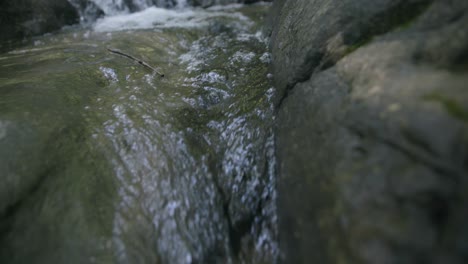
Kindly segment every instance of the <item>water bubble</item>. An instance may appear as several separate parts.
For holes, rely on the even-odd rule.
[[[116,72],[113,69],[101,66],[100,65],[99,69],[103,74],[106,79],[112,82],[117,82],[118,80]]]

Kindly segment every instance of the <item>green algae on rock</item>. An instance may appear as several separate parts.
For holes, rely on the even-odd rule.
[[[157,25],[144,29],[135,28],[104,32],[75,28],[35,39],[35,44],[27,44],[0,55],[0,166],[2,173],[0,188],[0,262],[17,263],[248,263],[274,262],[277,258],[273,140],[272,132],[274,91],[269,84],[267,63],[261,59],[267,52],[265,40],[261,34],[261,20],[269,7],[265,5],[223,7],[223,10],[179,10],[196,15],[198,11],[204,22],[192,27]],[[115,56],[107,51],[107,47],[118,49],[159,67],[166,76],[161,78],[132,61]],[[127,21],[134,22],[139,16],[134,14]],[[221,25],[222,30],[212,30],[215,24]],[[174,11],[157,10],[170,14]],[[181,17],[172,17],[172,23]]]

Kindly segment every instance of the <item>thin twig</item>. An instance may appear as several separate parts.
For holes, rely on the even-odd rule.
[[[160,77],[164,77],[164,74],[160,72],[153,67],[151,66],[147,63],[128,54],[121,52],[121,51],[109,48],[107,48],[108,51],[115,54],[125,57],[134,61],[140,64],[141,65],[146,67],[157,73]]]

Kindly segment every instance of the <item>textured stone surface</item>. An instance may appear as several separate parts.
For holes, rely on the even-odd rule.
[[[465,224],[468,220],[468,89],[468,2],[462,0],[438,1],[280,1],[275,3],[278,18],[272,32],[272,49],[274,60],[275,80],[280,91],[277,145],[280,178],[279,183],[280,237],[286,263],[358,263],[466,263],[468,259],[468,229]]]
[[[276,60],[281,63],[275,64],[274,70],[277,77],[279,88],[284,89],[293,85],[297,82],[307,80],[311,72],[328,67],[345,55],[356,45],[364,43],[373,35],[384,33],[410,20],[424,10],[431,1],[427,0],[345,0],[341,1],[329,0],[305,0],[289,1],[281,0],[274,3],[274,12],[280,13],[275,19],[275,26],[272,35],[272,51]]]
[[[79,17],[76,11],[67,0],[18,0],[14,1],[4,1],[0,2],[0,40],[4,41],[11,38],[20,38],[26,36],[36,35],[56,30],[67,24],[72,24],[78,22]]]
[[[268,5],[252,5],[236,8],[236,16],[224,12],[195,9],[191,12],[201,27],[172,27],[163,29],[122,31],[105,34],[78,27],[34,38],[34,42],[0,54],[0,263],[16,264],[37,263],[274,263],[277,258],[274,158],[272,127],[274,110],[268,74],[268,55],[265,41],[257,35],[268,9]],[[143,59],[167,75],[163,79],[129,60],[106,51],[106,47],[111,47]]]

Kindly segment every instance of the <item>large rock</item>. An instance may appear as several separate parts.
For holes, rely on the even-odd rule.
[[[387,32],[411,20],[422,12],[432,0],[345,0],[341,1],[331,0],[300,0],[294,1],[280,0],[275,2],[272,13],[278,13],[274,19],[275,27],[272,36],[272,51],[277,62],[274,69],[276,74],[279,88],[292,87],[295,83],[306,80],[310,77],[310,72],[326,68],[333,64],[357,45],[367,42],[372,36]]]
[[[277,135],[277,152],[279,164],[279,199],[280,239],[287,263],[430,263],[468,263],[468,164],[468,30],[468,2],[463,0],[417,1],[333,1],[282,0],[275,3],[274,11],[277,15],[272,30],[272,50],[276,85],[279,89],[279,111]]]
[[[65,25],[70,24],[77,23],[79,18],[77,11],[75,10],[67,0],[18,0],[14,1],[2,1],[0,4],[0,35],[2,41],[14,38],[19,38],[46,33],[60,28]]]

